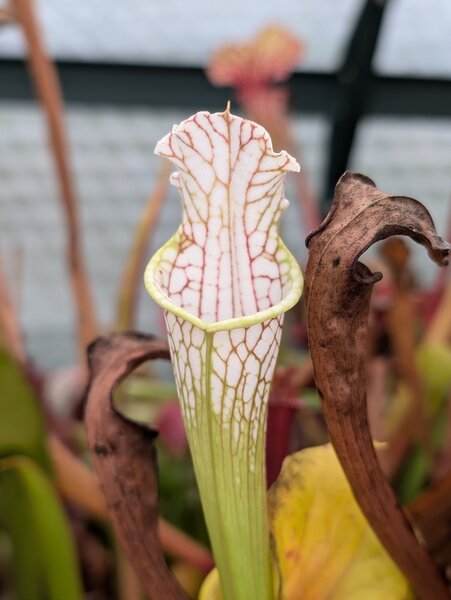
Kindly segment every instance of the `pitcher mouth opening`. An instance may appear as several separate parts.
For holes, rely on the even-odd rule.
[[[157,304],[170,313],[191,323],[206,333],[210,333],[248,327],[274,318],[288,311],[298,302],[302,294],[304,282],[302,273],[296,260],[279,237],[278,250],[284,254],[284,260],[289,264],[283,296],[280,301],[264,310],[260,310],[248,315],[210,322],[202,319],[187,310],[168,295],[162,288],[159,282],[161,265],[164,259],[165,252],[172,247],[177,246],[179,241],[179,232],[177,232],[167,243],[158,250],[149,262],[145,271],[144,280],[147,291]]]

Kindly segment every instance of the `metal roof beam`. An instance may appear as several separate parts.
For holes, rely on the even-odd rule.
[[[91,105],[115,105],[127,107],[168,108],[199,110],[200,106],[210,110],[221,110],[233,95],[230,89],[218,89],[211,86],[200,68],[163,67],[59,61],[57,66],[64,93],[66,103],[81,103]],[[382,76],[371,74],[368,83],[368,89],[361,115],[385,115],[451,117],[451,80],[445,79]],[[295,113],[320,113],[333,119],[342,84],[334,74],[303,72],[295,74],[289,82],[292,96],[292,108]],[[35,95],[23,61],[14,59],[0,59],[0,100],[13,100],[34,101]]]
[[[326,212],[334,191],[337,180],[346,169],[358,121],[364,112],[364,107],[368,96],[370,84],[372,80],[372,63],[386,5],[389,0],[366,0],[360,16],[350,40],[346,56],[338,74],[339,92],[334,112],[333,125],[330,144],[329,161],[326,178],[326,187],[324,199],[324,212]]]

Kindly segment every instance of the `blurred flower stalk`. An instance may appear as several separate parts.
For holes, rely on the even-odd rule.
[[[271,598],[273,593],[268,536],[264,455],[268,396],[278,352],[284,313],[297,302],[301,294],[303,282],[301,270],[277,234],[279,218],[288,204],[283,194],[286,172],[299,170],[299,164],[287,152],[274,153],[268,132],[256,123],[234,116],[228,109],[223,113],[212,114],[201,112],[183,122],[157,144],[156,153],[169,159],[179,168],[170,180],[180,191],[183,203],[183,220],[177,232],[152,258],[146,270],[145,281],[150,295],[164,310],[175,376],[208,528],[226,599]]]
[[[267,128],[276,149],[285,148],[293,155],[300,157],[300,149],[294,138],[288,112],[289,96],[288,87],[279,84],[289,78],[304,54],[305,48],[301,41],[280,27],[271,26],[264,29],[250,42],[222,47],[214,56],[207,70],[207,75],[211,83],[216,86],[228,86],[234,89],[237,101],[241,104],[247,117]],[[321,219],[318,203],[306,174],[301,172],[295,183],[301,210],[301,230],[311,231],[320,225]]]

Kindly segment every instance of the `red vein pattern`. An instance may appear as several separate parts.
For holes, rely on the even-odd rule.
[[[299,171],[299,164],[285,152],[274,153],[269,135],[263,128],[252,122],[232,115],[227,111],[212,115],[203,111],[183,122],[157,144],[156,153],[169,158],[181,171],[172,175],[171,182],[181,190],[184,212],[178,248],[169,253],[167,269],[162,263],[160,285],[170,298],[185,310],[208,323],[249,315],[281,302],[287,284],[289,268],[284,252],[280,250],[277,226],[281,214],[288,204],[283,195],[285,171]]]
[[[157,144],[156,153],[169,158],[180,170],[170,178],[180,191],[183,203],[183,221],[176,234],[150,261],[145,278],[150,293],[164,308],[174,372],[207,523],[221,578],[224,598],[269,600],[272,596],[268,534],[266,524],[266,493],[264,463],[264,443],[269,390],[278,353],[284,312],[298,300],[302,287],[302,277],[297,264],[278,236],[278,220],[288,204],[283,195],[286,171],[299,171],[299,164],[285,152],[274,154],[269,134],[260,126],[227,112],[217,114],[199,113],[177,126]],[[238,547],[240,556],[232,556],[229,549]]]

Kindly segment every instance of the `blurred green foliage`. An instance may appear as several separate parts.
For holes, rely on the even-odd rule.
[[[414,500],[415,498],[428,482],[435,460],[435,455],[442,445],[446,426],[446,413],[448,409],[448,399],[451,388],[451,348],[438,344],[423,344],[418,349],[416,355],[416,365],[421,376],[423,387],[424,406],[425,412],[430,421],[429,434],[426,443],[420,442],[414,445],[402,470],[398,475],[394,484],[400,500],[402,504],[407,504]],[[408,395],[407,389],[401,389],[398,395]]]
[[[4,352],[0,351],[0,452],[0,525],[8,535],[11,542],[12,551],[11,578],[17,600],[80,600],[83,596],[75,551],[71,534],[65,514],[53,486],[51,462],[46,448],[44,421],[34,389],[27,380],[20,366]]]
[[[34,390],[25,377],[21,368],[5,351],[0,349],[0,413],[2,417],[0,421],[0,457],[2,458],[18,454],[31,458],[49,474],[51,473],[51,464],[45,442],[45,430],[43,417]]]
[[[170,454],[162,443],[158,443],[159,484],[160,504],[160,514],[169,521],[196,539],[200,541],[206,546],[210,545],[192,463],[188,452],[179,458]]]

